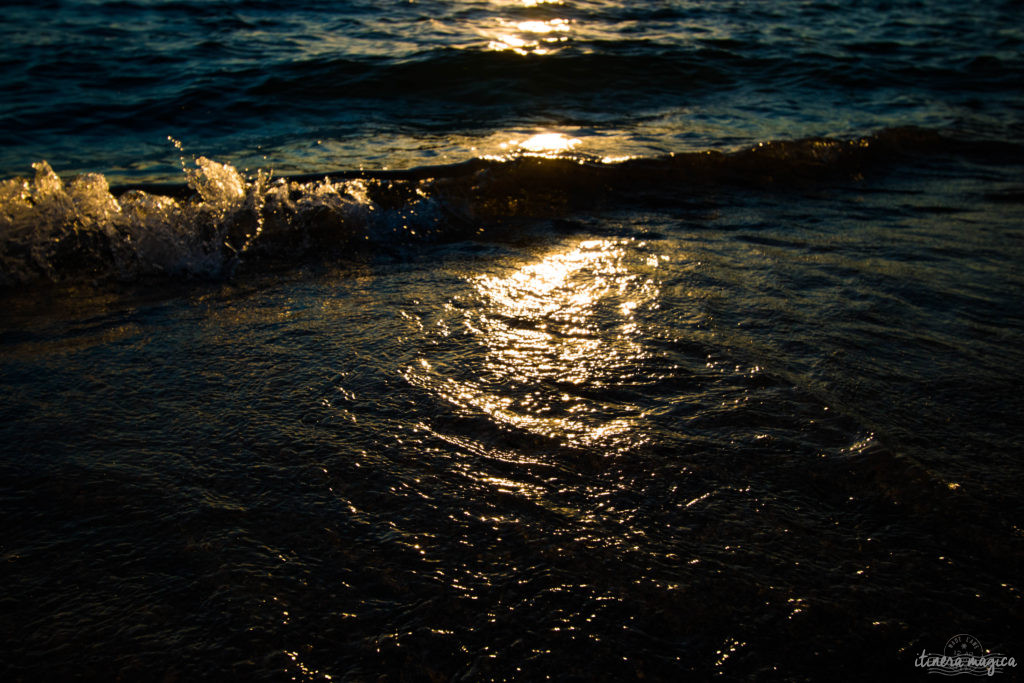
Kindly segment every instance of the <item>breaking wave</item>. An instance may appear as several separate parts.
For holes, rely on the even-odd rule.
[[[857,177],[870,169],[898,162],[904,156],[949,149],[952,143],[935,132],[918,129],[890,129],[868,137],[849,140],[821,139],[771,142],[731,153],[708,151],[612,162],[580,157],[518,156],[399,171],[355,171],[277,178],[264,170],[247,179],[233,166],[199,156],[185,172],[185,184],[111,187],[103,174],[87,173],[65,181],[44,160],[33,164],[35,177],[0,181],[0,287],[36,281],[60,282],[79,279],[129,281],[148,276],[223,278],[242,267],[319,255],[343,256],[378,247],[473,238],[484,239],[516,218],[553,218],[581,208],[594,209],[627,202],[632,208],[647,202],[684,202],[709,184],[785,188],[832,179]]]

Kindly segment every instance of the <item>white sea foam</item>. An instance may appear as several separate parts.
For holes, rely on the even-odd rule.
[[[33,179],[17,178],[0,182],[0,285],[40,279],[58,280],[82,274],[125,279],[151,274],[215,277],[230,271],[246,255],[260,251],[263,242],[288,243],[297,250],[311,246],[300,226],[317,234],[321,243],[330,232],[335,242],[345,242],[364,230],[375,208],[362,181],[321,182],[302,185],[281,180],[271,183],[270,174],[262,171],[247,181],[233,166],[199,156],[194,167],[183,170],[191,193],[184,197],[165,196],[137,189],[115,196],[103,174],[87,173],[65,183],[44,160],[36,163]]]

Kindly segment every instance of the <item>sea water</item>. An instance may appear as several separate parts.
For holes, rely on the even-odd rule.
[[[1022,389],[1024,358],[1023,10],[1019,2],[619,2],[603,1],[229,2],[67,1],[4,8],[0,54],[0,543],[0,659],[4,680],[605,680],[905,678],[924,674],[921,655],[978,642],[986,654],[1022,658]]]

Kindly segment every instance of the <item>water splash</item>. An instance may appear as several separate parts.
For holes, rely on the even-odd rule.
[[[261,171],[247,180],[233,166],[203,157],[194,160],[195,168],[184,168],[188,191],[182,198],[132,189],[115,197],[105,176],[92,173],[79,176],[66,185],[45,160],[35,163],[33,179],[17,178],[0,182],[0,286],[39,280],[59,281],[84,277],[125,280],[160,274],[208,278],[229,275],[245,257],[288,246],[294,251],[309,248],[309,234],[325,240],[331,232],[336,243],[349,241],[357,228],[363,228],[372,203],[360,182],[321,182],[301,186],[280,180],[273,184],[269,173]],[[294,230],[301,223],[307,230]]]

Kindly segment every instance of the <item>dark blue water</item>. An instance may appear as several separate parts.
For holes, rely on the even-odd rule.
[[[0,578],[0,664],[3,680],[787,680],[929,679],[919,655],[963,650],[1024,657],[1024,514],[1021,416],[1024,412],[1024,92],[1021,87],[1024,10],[1019,2],[708,2],[151,2],[133,1],[5,6],[0,31]]]
[[[252,169],[273,168],[282,173],[411,166],[506,152],[502,145],[540,133],[558,133],[581,141],[574,151],[600,156],[649,155],[811,136],[851,137],[898,125],[950,128],[997,139],[1021,139],[1022,12],[1018,2],[866,2],[851,8],[828,2],[515,2],[415,1],[382,7],[372,2],[57,2],[5,8],[0,86],[0,176],[23,174],[31,163],[45,157],[58,172],[100,172],[119,179],[175,175],[178,156],[165,138],[181,140],[189,151]]]

